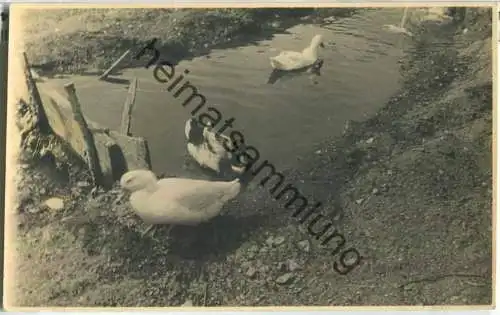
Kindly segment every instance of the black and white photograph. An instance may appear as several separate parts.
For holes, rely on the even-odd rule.
[[[108,7],[10,4],[9,26],[4,305],[8,309],[73,307],[218,307],[479,306],[492,308],[493,265],[493,57],[497,42],[492,19],[499,17],[493,6],[455,7],[415,5],[328,7]]]

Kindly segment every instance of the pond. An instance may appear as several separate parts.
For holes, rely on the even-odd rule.
[[[210,55],[180,62],[176,67],[176,74],[188,68],[190,72],[185,78],[207,98],[207,104],[221,112],[224,119],[234,118],[233,128],[243,133],[247,143],[256,147],[264,158],[269,160],[279,168],[292,167],[299,157],[312,153],[319,143],[341,133],[346,120],[365,120],[379,110],[399,88],[399,61],[403,54],[403,48],[406,43],[402,34],[389,33],[382,28],[384,24],[399,24],[403,11],[400,7],[374,10],[367,10],[348,18],[339,19],[324,27],[303,24],[290,28],[286,34],[277,34],[270,40],[264,40],[250,45],[229,49],[212,50]],[[151,69],[125,69],[118,78],[139,78],[132,124],[132,134],[146,138],[150,146],[153,168],[156,172],[174,175],[184,175],[183,167],[186,153],[186,142],[184,134],[184,123],[190,116],[190,110],[181,106],[183,98],[176,99],[166,89],[167,85],[156,82]],[[49,84],[61,85],[68,81],[74,81],[84,111],[89,118],[112,129],[119,129],[122,108],[128,87],[121,84],[102,82],[90,77],[76,76],[50,80]],[[315,78],[316,85],[308,74],[280,79],[275,84],[266,84],[271,71],[269,57],[279,54],[280,50],[302,51],[316,34],[322,34],[327,47],[320,49],[319,54],[324,61],[320,76]]]

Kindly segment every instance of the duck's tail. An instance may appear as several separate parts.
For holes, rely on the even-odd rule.
[[[239,183],[241,187],[241,189],[245,189],[252,180],[254,179],[255,175],[254,175],[252,170],[250,169],[245,169],[244,172],[235,179],[232,181]]]
[[[270,63],[273,69],[278,69],[278,70],[283,68],[283,64],[277,60],[276,59],[275,57],[271,57],[270,59]]]

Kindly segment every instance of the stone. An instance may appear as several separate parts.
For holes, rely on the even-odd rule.
[[[257,272],[256,268],[252,267],[249,267],[245,274],[246,276],[250,278],[254,278]]]
[[[76,184],[77,187],[81,188],[85,188],[90,186],[90,183],[89,183],[85,181],[78,181]]]
[[[305,252],[309,252],[310,250],[310,242],[308,240],[305,240],[298,242],[297,246],[300,247],[298,248]]]
[[[272,245],[273,247],[274,242],[274,238],[275,237],[271,236],[267,238],[265,242],[267,246],[271,247]]]
[[[277,265],[277,266],[278,271],[285,272],[283,271],[287,271],[288,268],[286,263],[282,262],[279,262]]]
[[[189,300],[187,300],[180,306],[183,307],[193,307],[193,301],[188,299]]]
[[[271,23],[271,25],[273,28],[277,28],[281,26],[281,23],[279,21],[275,21]]]
[[[266,265],[262,265],[259,269],[259,272],[264,274],[269,272],[270,271],[270,267]]]
[[[284,243],[285,241],[285,237],[281,236],[277,236],[279,237],[274,238],[274,245],[278,246]]]
[[[302,268],[302,266],[294,260],[291,259],[287,261],[287,264],[288,270],[292,272],[297,270],[301,270]]]
[[[284,285],[289,284],[295,279],[295,276],[291,273],[286,273],[276,278],[275,282],[278,284]]]
[[[64,207],[64,201],[60,198],[55,197],[47,199],[43,204],[51,210],[62,210]]]

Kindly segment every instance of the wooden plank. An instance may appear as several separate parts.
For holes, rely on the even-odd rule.
[[[68,100],[70,103],[72,108],[74,120],[78,123],[81,129],[83,137],[87,162],[91,173],[94,185],[102,186],[101,169],[99,163],[99,159],[93,135],[89,128],[81,110],[81,106],[77,97],[75,88],[73,83],[69,83],[63,86],[68,96]]]
[[[113,184],[114,180],[113,175],[113,162],[109,154],[109,146],[113,145],[113,141],[106,133],[93,132],[94,137],[95,141],[95,145],[98,152],[99,162],[102,177],[101,178],[102,187],[106,188],[111,188]]]
[[[135,101],[137,85],[137,79],[135,76],[129,87],[127,98],[125,102],[122,114],[122,117],[120,131],[123,135],[130,136],[130,125],[131,123],[133,106],[135,105]]]
[[[125,53],[112,64],[99,78],[99,80],[101,80],[106,79],[111,72],[115,70],[115,69],[128,55],[131,51],[131,49],[128,49]]]
[[[74,119],[73,113],[71,105],[65,97],[48,85],[42,83],[37,84],[42,98],[43,106],[47,115],[50,126],[55,134],[68,144],[83,162],[87,163],[85,143],[82,130],[79,125]],[[112,167],[107,148],[107,144],[114,141],[109,135],[109,128],[106,128],[86,118],[85,119],[87,124],[94,137],[94,141],[97,151],[102,178],[103,187],[113,182]]]
[[[35,114],[37,118],[37,122],[36,123],[40,129],[44,132],[50,130],[47,117],[45,112],[43,108],[43,103],[36,83],[32,75],[29,62],[27,56],[26,52],[22,52],[22,56],[23,70],[26,81],[26,86],[27,86],[30,97],[29,103],[33,104],[33,109],[36,111]]]
[[[149,147],[147,142],[144,138],[140,137],[132,137],[126,136],[118,132],[114,131],[110,131],[110,136],[113,140],[118,146],[121,150],[121,154],[124,161],[126,165],[126,170],[143,169],[151,169],[151,163]],[[115,178],[119,178],[122,174],[115,174]]]
[[[93,136],[99,159],[103,186],[105,186],[114,180],[118,180],[123,173],[123,170],[132,169],[151,169],[151,164],[148,145],[145,139],[127,136],[98,124],[85,117],[85,120]],[[48,115],[50,124],[56,134],[69,143],[75,152],[87,163],[86,157],[87,157],[82,130],[73,117],[71,105],[66,98],[50,85],[41,83],[39,85],[44,106]]]

